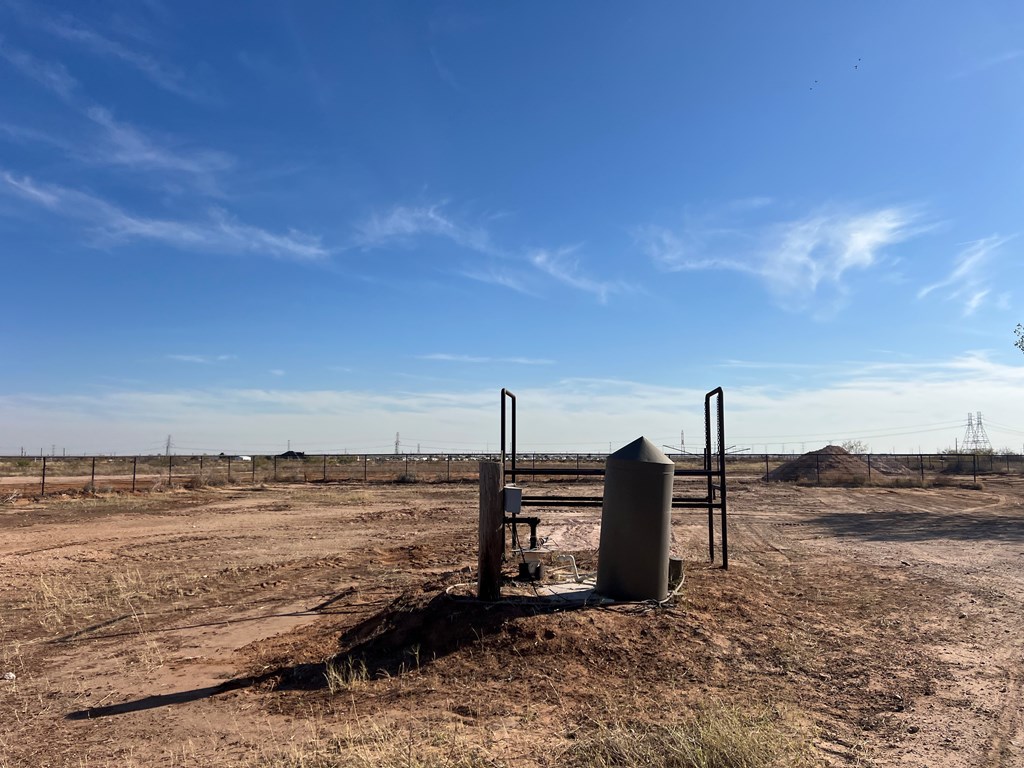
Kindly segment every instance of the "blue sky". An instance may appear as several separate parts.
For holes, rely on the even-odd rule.
[[[608,450],[643,434],[676,445],[680,430],[698,436],[703,392],[725,386],[729,443],[774,452],[859,437],[876,450],[938,450],[962,436],[967,412],[982,411],[996,447],[1024,445],[1024,357],[1012,346],[1021,311],[1021,206],[1024,199],[1024,7],[1014,2],[444,3],[207,3],[115,0],[64,4],[0,0],[0,247],[6,319],[0,345],[0,451],[158,451],[170,433],[179,452],[278,449],[390,451],[398,431],[407,450],[455,451],[496,447],[498,390],[507,386],[520,397],[520,441],[527,450]]]

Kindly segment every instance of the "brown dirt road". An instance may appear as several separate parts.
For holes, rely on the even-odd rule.
[[[737,481],[731,489],[730,571],[706,567],[706,521],[694,512],[674,518],[674,547],[686,559],[687,583],[671,607],[573,608],[530,603],[530,591],[498,610],[466,600],[475,565],[476,485],[294,485],[17,501],[0,507],[0,671],[17,678],[0,682],[0,766],[299,765],[296,757],[330,748],[345,756],[396,738],[411,751],[444,742],[481,755],[492,765],[557,765],[559,752],[598,723],[671,717],[711,701],[772,713],[808,741],[819,764],[890,766],[1024,766],[1024,483],[993,477],[984,489],[805,488]],[[595,570],[600,510],[540,510],[549,545],[574,555],[583,571]],[[323,661],[339,652],[352,663],[346,679],[327,687]]]

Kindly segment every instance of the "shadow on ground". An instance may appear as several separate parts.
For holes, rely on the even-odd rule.
[[[839,512],[823,514],[806,519],[808,524],[821,526],[837,536],[851,536],[873,541],[911,542],[938,539],[972,541],[983,540],[1013,542],[1024,542],[1024,517],[994,516],[990,513],[934,513],[916,510],[897,510],[882,512]]]
[[[86,720],[152,709],[195,701],[242,689],[268,686],[276,690],[314,690],[328,687],[328,669],[330,665],[344,676],[356,674],[370,678],[398,676],[410,670],[430,664],[472,643],[477,643],[519,618],[586,608],[590,604],[585,600],[569,600],[559,597],[518,597],[490,603],[468,598],[454,597],[443,592],[432,597],[401,596],[377,613],[344,632],[339,639],[337,655],[321,663],[306,663],[276,668],[259,675],[235,678],[218,685],[141,698],[123,703],[75,711],[65,715],[68,720]]]

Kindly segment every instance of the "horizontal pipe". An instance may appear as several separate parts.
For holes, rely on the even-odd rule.
[[[606,473],[604,468],[579,468],[581,469],[559,467],[555,468],[531,468],[517,467],[514,474],[524,476],[568,476],[573,475],[602,476]],[[707,477],[720,474],[720,470],[690,469],[682,469],[678,468],[674,470],[674,476]],[[506,470],[506,475],[513,474],[510,470]]]
[[[597,507],[603,505],[603,497],[560,497],[542,496],[530,497],[524,496],[521,501],[522,506],[547,507]],[[709,505],[707,498],[673,498],[671,508],[682,509],[707,509]],[[709,503],[711,507],[717,509],[722,506],[719,501]]]
[[[606,474],[604,468],[582,468],[578,469],[572,468],[531,468],[517,467],[515,471],[515,475],[587,475],[598,476]],[[512,474],[511,470],[506,470],[506,474]]]

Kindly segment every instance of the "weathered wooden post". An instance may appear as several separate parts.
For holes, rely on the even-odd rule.
[[[500,462],[480,461],[479,466],[479,484],[480,502],[479,525],[478,586],[478,599],[491,601],[500,599],[501,567],[504,539],[504,513],[502,496],[503,468]]]

